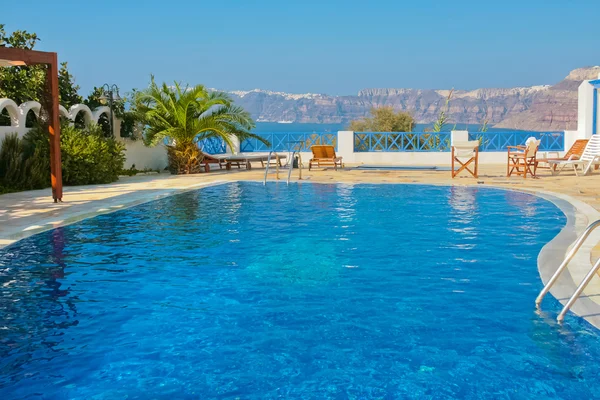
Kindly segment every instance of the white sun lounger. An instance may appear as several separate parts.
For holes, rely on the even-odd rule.
[[[269,159],[269,154],[254,154],[245,154],[229,155],[221,157],[222,160],[227,163],[227,168],[230,169],[232,164],[237,165],[239,169],[240,164],[244,164],[247,169],[251,169],[251,162],[261,162],[262,167]],[[277,159],[281,167],[283,161],[288,157],[286,155],[278,154],[278,159],[274,154],[271,159],[271,162],[276,162]]]
[[[581,167],[582,175],[586,175],[592,172],[594,166],[600,163],[600,134],[594,134],[589,140],[580,158],[576,160],[565,160],[557,161],[549,160],[548,162],[551,166],[552,175],[558,175],[566,166],[572,166],[577,176],[579,176],[578,167]]]

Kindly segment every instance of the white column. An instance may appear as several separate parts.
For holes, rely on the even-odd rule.
[[[591,137],[593,129],[593,95],[594,87],[587,81],[583,81],[578,90],[578,138],[583,139]]]
[[[338,131],[337,136],[337,151],[336,155],[343,157],[344,163],[355,163],[354,144],[354,131]]]

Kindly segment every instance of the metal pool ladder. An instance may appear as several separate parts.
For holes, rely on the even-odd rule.
[[[297,154],[298,160],[299,180],[302,180],[302,161],[300,152],[296,150],[291,152],[291,155],[285,167],[283,167],[288,169],[287,179],[286,183],[289,185],[291,179],[291,175],[293,168],[294,158]],[[265,171],[263,185],[266,185],[267,180],[273,154],[275,155],[276,175],[276,179],[279,180],[280,160],[279,155],[274,151],[270,151],[269,154]]]
[[[596,228],[600,227],[600,220],[597,220],[589,225],[577,239],[570,251],[567,254],[564,260],[537,297],[535,302],[538,309],[540,305],[545,295],[546,295],[578,251],[588,237]],[[600,268],[600,258],[593,266],[577,288],[576,290],[558,316],[556,320],[560,323],[563,321],[566,314],[571,308],[583,291]]]

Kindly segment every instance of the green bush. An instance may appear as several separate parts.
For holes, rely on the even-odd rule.
[[[70,126],[65,126],[61,131],[61,152],[63,168],[63,182],[67,185],[76,185],[108,183],[118,180],[118,176],[124,165],[125,159],[124,151],[126,146],[112,138],[105,138],[101,126],[93,125],[83,131]]]
[[[61,128],[61,151],[63,183],[69,185],[97,184],[114,182],[123,168],[125,160],[124,145],[113,138],[105,138],[101,127],[94,125],[82,130],[65,124]],[[27,133],[23,139],[19,139],[16,134],[6,136],[0,145],[0,193],[24,190],[40,189],[50,186],[50,164],[49,137],[42,127],[36,126]]]
[[[415,124],[415,122],[411,114],[407,112],[401,111],[396,112],[391,106],[384,106],[386,107],[371,108],[370,112],[373,117],[367,117],[360,120],[351,121],[348,130],[356,132],[411,132]]]
[[[45,152],[41,149],[32,147],[25,139],[21,139],[15,134],[11,134],[6,136],[0,145],[0,188],[0,193],[23,190],[41,189],[50,185],[49,150]]]

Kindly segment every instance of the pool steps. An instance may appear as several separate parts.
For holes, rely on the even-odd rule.
[[[600,227],[600,220],[597,220],[589,225],[578,238],[571,249],[567,254],[565,258],[548,282],[537,297],[535,303],[538,310],[545,295],[546,295],[578,251],[588,237],[596,228]],[[568,312],[595,275],[600,269],[600,258],[589,271],[561,311],[557,318],[558,323],[562,323],[567,312]]]
[[[287,160],[287,164],[283,168],[287,168],[288,170],[287,178],[286,183],[289,185],[291,178],[292,171],[294,166],[295,155],[298,159],[299,180],[302,180],[302,160],[300,152],[296,150],[291,152],[291,156]],[[268,156],[263,183],[263,185],[266,185],[267,180],[271,164],[271,160],[273,155],[275,156],[276,176],[276,179],[279,180],[280,162],[279,155],[274,151],[270,151]]]

